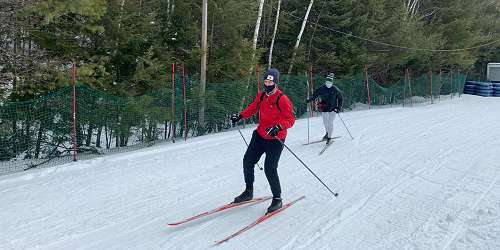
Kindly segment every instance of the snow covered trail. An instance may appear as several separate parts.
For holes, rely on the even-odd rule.
[[[307,137],[307,120],[298,120],[286,141],[287,145],[340,196],[334,198],[285,148],[279,167],[284,199],[294,199],[304,194],[307,198],[271,219],[217,248],[224,249],[500,249],[500,99],[465,95],[461,98],[412,108],[390,108],[342,113],[342,117],[355,137],[352,141],[337,117],[334,134],[342,136],[320,157],[321,144],[302,146]],[[166,224],[227,203],[243,190],[242,162],[245,146],[237,130],[195,138],[189,141],[166,145],[55,167],[0,177],[0,249],[207,249],[214,243],[253,221],[265,212],[268,202],[232,210],[179,227],[170,228]],[[271,194],[264,173],[256,168],[255,196]],[[321,118],[312,118],[311,123],[311,140],[322,138],[324,132]],[[249,140],[253,129],[248,128],[241,131]]]

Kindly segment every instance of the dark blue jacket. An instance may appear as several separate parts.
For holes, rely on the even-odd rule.
[[[343,95],[341,90],[337,88],[334,84],[331,88],[327,88],[324,84],[322,86],[315,90],[313,94],[310,99],[310,100],[314,100],[318,99],[319,103],[318,104],[319,111],[324,112],[331,112],[336,108],[341,109],[343,102]]]

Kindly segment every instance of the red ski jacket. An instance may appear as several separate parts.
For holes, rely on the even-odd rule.
[[[257,131],[261,137],[268,140],[275,139],[267,134],[267,129],[279,124],[282,129],[277,136],[279,139],[284,140],[287,135],[287,129],[292,127],[294,125],[295,119],[293,112],[293,105],[287,96],[283,94],[281,90],[277,89],[274,94],[268,96],[263,92],[259,92],[253,101],[241,114],[244,119],[247,119],[259,112],[259,123],[257,129]]]

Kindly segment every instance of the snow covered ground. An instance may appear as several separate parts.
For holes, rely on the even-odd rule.
[[[395,108],[349,112],[341,114],[356,139],[351,140],[337,117],[335,124],[335,135],[342,135],[325,154],[318,156],[322,144],[303,146],[307,139],[307,119],[299,120],[289,134],[287,145],[309,165],[339,196],[335,199],[285,148],[279,168],[284,200],[290,200],[306,194],[305,199],[273,218],[217,248],[224,249],[500,249],[500,98],[486,98],[465,95],[460,98],[412,108]],[[246,147],[236,130],[171,144],[55,167],[0,177],[0,249],[208,249],[214,243],[253,221],[265,212],[268,202],[233,210],[177,228],[169,228],[166,224],[229,202],[244,189],[241,161]],[[270,191],[263,172],[256,169],[255,196],[269,195]],[[321,118],[314,118],[310,120],[311,140],[324,135]],[[253,128],[247,128],[242,132],[249,139]]]

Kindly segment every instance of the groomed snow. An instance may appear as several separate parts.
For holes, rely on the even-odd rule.
[[[336,199],[285,149],[280,162],[279,172],[285,201],[306,195],[306,199],[273,218],[217,248],[226,249],[500,249],[500,99],[464,95],[461,99],[443,100],[438,104],[348,112],[340,114],[356,139],[352,141],[337,116],[335,123],[335,135],[342,136],[323,155],[318,156],[322,144],[303,146],[307,139],[307,119],[297,120],[285,143],[339,195]],[[242,158],[246,148],[238,132],[232,131],[200,137],[181,142],[44,169],[30,171],[0,177],[0,249],[208,249],[214,243],[253,221],[265,212],[269,202],[233,210],[172,229],[167,224],[229,202],[243,190]],[[271,195],[263,172],[256,169],[255,196]],[[324,133],[321,117],[310,119],[311,140],[321,138]],[[242,132],[249,141],[253,128],[247,128]]]

